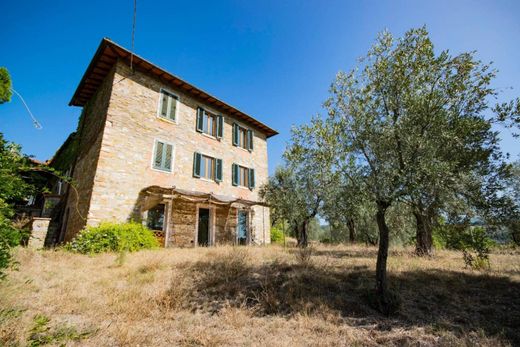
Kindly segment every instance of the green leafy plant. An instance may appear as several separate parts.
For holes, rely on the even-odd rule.
[[[67,344],[68,341],[79,341],[88,337],[94,332],[92,331],[79,332],[74,326],[61,326],[53,328],[49,326],[51,320],[46,316],[38,313],[33,319],[34,324],[27,342],[28,342],[28,346],[33,347],[41,346],[51,344],[63,346]]]
[[[277,244],[283,243],[284,238],[283,231],[278,225],[274,225],[276,226],[271,227],[270,234],[271,242],[274,243],[279,243]]]
[[[106,252],[131,252],[146,249],[157,248],[159,244],[152,231],[139,223],[131,222],[122,224],[112,223],[103,223],[98,226],[90,226],[85,229],[71,242],[65,247],[71,251],[87,254]]]
[[[495,243],[488,237],[484,228],[477,227],[475,228],[471,228],[465,233],[461,234],[461,246],[466,267],[470,267],[474,269],[482,269],[490,267],[489,256],[491,248]]]

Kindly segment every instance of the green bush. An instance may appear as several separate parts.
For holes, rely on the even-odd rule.
[[[494,242],[488,237],[484,228],[480,227],[476,227],[474,228],[470,228],[467,232],[462,234],[461,237],[460,243],[464,259],[466,266],[475,269],[490,268],[489,257],[490,249],[494,246]]]
[[[489,268],[489,255],[491,248],[495,246],[495,242],[488,236],[485,229],[481,227],[472,227],[465,225],[454,225],[442,224],[433,231],[433,240],[435,248],[445,248],[458,250],[463,252],[463,258],[466,266],[476,269]]]
[[[0,280],[4,278],[6,274],[4,271],[12,265],[12,254],[11,252],[12,248],[19,245],[21,240],[21,235],[20,231],[14,228],[9,218],[11,215],[10,211],[5,203],[0,199]]]
[[[283,243],[284,238],[283,231],[279,226],[273,226],[272,228],[271,226],[270,234],[271,242],[274,243]]]
[[[68,244],[66,248],[72,251],[87,254],[105,252],[122,252],[126,251],[131,252],[146,249],[157,248],[159,244],[152,231],[143,226],[142,224],[132,222],[130,223],[117,224],[115,223],[104,223],[95,227],[88,227],[81,232],[73,241]]]

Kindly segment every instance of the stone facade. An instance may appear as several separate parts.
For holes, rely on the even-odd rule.
[[[65,241],[69,240],[86,225],[95,225],[103,221],[117,221],[122,222],[138,218],[141,206],[139,198],[145,188],[150,186],[173,187],[193,191],[216,194],[254,201],[259,201],[258,190],[268,177],[266,136],[259,130],[224,114],[223,138],[217,139],[195,131],[197,107],[211,108],[199,103],[193,97],[142,72],[131,72],[126,64],[118,62],[84,109],[80,131],[80,150],[73,174],[78,194],[71,189],[67,203],[68,217],[66,223]],[[170,204],[171,237],[166,244],[190,245],[194,243],[197,209],[197,204],[174,200]],[[214,243],[233,242],[236,223],[236,208],[215,205]],[[193,177],[193,163],[194,151],[223,160],[222,183]],[[255,205],[250,210],[250,229],[254,234],[256,243],[269,243],[269,208]],[[173,144],[173,155],[172,172],[164,172],[151,168],[155,140]],[[176,120],[172,121],[157,117],[161,88],[178,96]],[[256,189],[232,186],[232,163],[255,169]],[[251,152],[232,145],[232,126],[234,122],[254,131],[254,148]]]

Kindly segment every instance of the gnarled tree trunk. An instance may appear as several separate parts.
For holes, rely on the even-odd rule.
[[[356,227],[355,222],[353,218],[348,218],[347,222],[347,226],[349,231],[349,239],[350,243],[354,243],[356,238]]]
[[[308,245],[308,229],[309,219],[306,219],[298,225],[299,232],[298,233],[297,247],[306,248]]]
[[[429,256],[433,254],[433,250],[432,227],[431,220],[429,215],[423,211],[420,211],[416,209],[413,213],[416,220],[416,254],[420,256]]]

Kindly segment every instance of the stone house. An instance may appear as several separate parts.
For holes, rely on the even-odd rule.
[[[77,130],[58,151],[49,165],[70,171],[74,184],[70,187],[58,180],[59,189],[63,198],[54,217],[59,222],[54,242],[69,241],[87,225],[95,225],[104,221],[123,222],[136,219],[154,230],[164,245],[193,246],[224,244],[262,244],[270,242],[270,209],[259,200],[258,189],[268,179],[267,139],[278,133],[261,122],[123,48],[110,40],[103,38],[69,105],[83,107]]]

